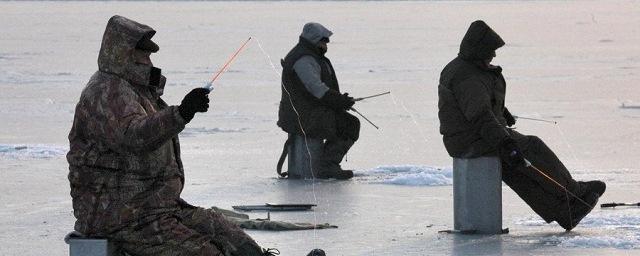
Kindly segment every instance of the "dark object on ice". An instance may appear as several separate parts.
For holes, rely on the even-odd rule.
[[[640,105],[630,105],[623,103],[622,104],[620,107],[620,108],[627,109],[640,109]]]
[[[306,255],[309,256],[326,256],[325,252],[323,250],[319,249],[313,249],[310,253]]]
[[[233,209],[245,211],[305,211],[312,210],[312,207],[318,206],[315,204],[270,204],[268,203],[263,205],[248,205],[232,206]]]
[[[76,231],[73,231],[66,235],[64,239],[65,243],[69,244],[69,256],[82,256],[86,255],[99,256],[113,256],[117,255],[118,249],[114,243],[110,242],[105,238],[95,237],[88,237]]]
[[[605,203],[601,204],[601,208],[614,208],[618,206],[640,206],[640,203],[617,203],[613,202],[615,203]]]
[[[481,234],[476,230],[441,230],[437,232],[439,233],[456,234]],[[502,229],[500,234],[508,234],[509,232],[509,228],[506,228]]]
[[[321,155],[311,157],[316,160],[311,163],[315,178],[329,179],[327,178],[346,179],[353,177],[352,171],[342,169],[340,163],[347,152],[359,137],[360,125],[359,118],[345,111],[353,106],[354,99],[341,92],[335,71],[329,59],[325,55],[326,49],[326,42],[321,42],[321,38],[329,38],[333,33],[319,23],[306,23],[297,43],[281,62],[282,67],[281,100],[279,105],[278,120],[277,125],[284,131],[292,135],[323,140]],[[281,163],[286,155],[286,150],[281,157]],[[280,171],[279,174],[283,177],[287,174]],[[289,178],[307,178],[291,176]]]
[[[507,138],[511,138],[517,148],[514,162],[511,156],[512,151],[507,155],[502,154],[502,180],[539,215],[548,223],[555,221],[571,228],[575,227],[575,223],[590,211],[587,205],[580,206],[567,194],[572,194],[579,198],[592,200],[585,191],[584,183],[578,183],[551,149],[538,136],[524,135],[512,129],[507,129],[506,110],[505,101],[507,93],[506,82],[502,73],[502,68],[491,64],[496,50],[505,44],[501,38],[482,21],[475,21],[469,28],[461,44],[458,56],[446,65],[441,74],[438,89],[440,130],[446,150],[453,158],[473,158],[487,156],[498,156],[501,143]],[[540,173],[518,163],[520,155],[530,161],[532,165],[541,168]]]
[[[181,102],[181,105],[178,106],[178,110],[180,114],[185,120],[187,123],[192,120],[196,112],[205,112],[208,110],[210,101],[208,95],[210,91],[205,88],[195,88],[186,95]]]
[[[477,230],[441,230],[437,232],[439,233],[456,234],[477,234]]]

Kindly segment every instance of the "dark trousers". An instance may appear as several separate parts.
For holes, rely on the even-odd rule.
[[[528,167],[521,167],[513,169],[509,169],[503,162],[503,167],[502,180],[512,189],[539,215],[547,222],[558,220],[565,218],[570,218],[569,210],[572,197],[566,193],[563,189],[539,173],[535,169]],[[572,177],[567,169],[553,152],[542,140],[535,136],[531,136],[523,135],[515,131],[511,131],[511,137],[515,139],[525,158],[530,161],[533,165],[576,195],[580,195],[579,189],[579,185]]]

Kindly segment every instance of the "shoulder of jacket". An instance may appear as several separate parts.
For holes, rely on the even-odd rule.
[[[98,71],[91,78],[82,94],[86,97],[93,99],[106,96],[110,98],[114,96],[119,97],[123,97],[138,98],[138,95],[135,91],[133,87],[129,82],[122,78],[116,75],[107,73],[106,72]]]

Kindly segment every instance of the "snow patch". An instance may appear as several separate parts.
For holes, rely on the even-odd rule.
[[[63,156],[68,152],[68,148],[59,146],[47,145],[20,145],[4,144],[0,144],[0,157],[6,158],[21,159],[42,159],[53,158]]]
[[[369,170],[355,171],[355,175],[359,179],[371,183],[414,186],[443,186],[452,184],[452,168],[448,167],[447,168],[413,165],[391,165],[387,166],[379,166]]]

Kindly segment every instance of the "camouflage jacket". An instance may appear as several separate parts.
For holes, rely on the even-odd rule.
[[[101,236],[128,226],[132,227],[139,223],[152,221],[159,215],[177,210],[183,201],[179,198],[185,181],[179,150],[178,133],[184,129],[185,121],[179,114],[176,106],[168,106],[159,97],[165,81],[163,76],[158,87],[150,86],[149,77],[152,67],[134,62],[133,53],[137,42],[145,36],[150,37],[156,32],[149,27],[119,16],[114,16],[108,21],[98,59],[99,70],[93,75],[83,91],[76,107],[73,125],[69,135],[70,149],[67,158],[70,168],[69,177],[73,202],[74,214],[77,219],[75,229],[87,235]]]

